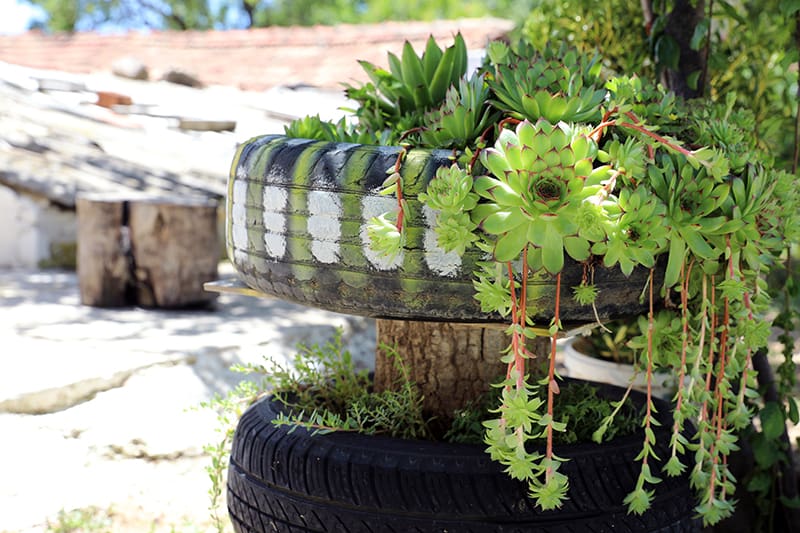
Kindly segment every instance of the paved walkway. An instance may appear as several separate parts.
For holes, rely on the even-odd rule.
[[[0,270],[0,510],[0,533],[46,531],[48,521],[54,525],[59,512],[94,507],[111,516],[113,532],[207,531],[208,481],[204,470],[208,462],[201,447],[217,440],[215,414],[190,408],[233,387],[243,377],[228,370],[233,363],[262,362],[264,355],[291,356],[298,341],[311,344],[328,340],[337,326],[343,328],[346,344],[360,364],[371,365],[375,342],[374,323],[369,319],[340,315],[273,300],[226,294],[220,295],[215,311],[167,312],[135,308],[103,309],[81,306],[74,272]]]

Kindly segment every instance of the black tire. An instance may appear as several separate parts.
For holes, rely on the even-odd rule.
[[[244,413],[234,437],[228,480],[228,509],[236,532],[334,532],[367,533],[446,532],[450,533],[527,532],[571,533],[588,532],[700,532],[699,522],[693,518],[694,501],[686,477],[665,478],[658,486],[651,510],[640,516],[628,515],[622,500],[633,487],[639,470],[635,457],[643,444],[641,434],[618,439],[603,445],[586,444],[560,447],[555,453],[570,460],[561,467],[570,479],[569,499],[559,511],[542,512],[532,504],[522,483],[511,480],[480,446],[460,445],[340,433],[313,436],[304,430],[272,425],[278,408],[268,397],[255,404]],[[667,457],[668,422],[657,429],[658,456]],[[670,412],[664,404],[659,412]]]
[[[445,150],[410,150],[403,164],[404,194],[411,212],[406,221],[407,245],[398,264],[389,264],[369,249],[365,227],[370,217],[395,209],[394,200],[377,194],[389,168],[395,164],[400,148],[322,142],[271,135],[255,138],[240,146],[232,165],[227,198],[227,251],[230,259],[247,285],[261,292],[295,302],[338,312],[384,318],[476,322],[501,321],[501,316],[484,314],[474,298],[472,275],[479,252],[469,252],[460,260],[453,254],[444,254],[437,246],[430,226],[432,213],[425,211],[417,199],[439,167],[451,164],[452,152]],[[594,281],[600,290],[596,307],[602,319],[645,311],[638,298],[646,283],[647,272],[640,269],[627,278],[618,269],[595,268]],[[561,315],[572,321],[592,321],[596,317],[591,306],[580,306],[571,296],[570,288],[581,283],[584,266],[568,260],[562,275]],[[528,298],[531,314],[542,320],[551,318],[556,285],[553,276],[541,275],[529,283]]]

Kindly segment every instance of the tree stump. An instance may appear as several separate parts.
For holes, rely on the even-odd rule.
[[[164,196],[91,194],[79,196],[77,203],[78,217],[78,274],[82,304],[106,307],[130,305],[165,308],[205,307],[213,303],[216,294],[204,291],[203,283],[216,279],[220,252],[217,224],[217,201],[205,198],[173,198]]]
[[[443,322],[376,319],[378,347],[376,357],[374,384],[376,391],[393,390],[400,376],[392,359],[381,349],[381,345],[395,346],[408,372],[408,379],[416,384],[424,395],[423,408],[425,412],[443,420],[450,418],[455,410],[463,408],[471,401],[477,399],[505,376],[507,365],[501,361],[502,353],[509,345],[509,337],[505,334],[506,324],[484,325]],[[550,353],[550,337],[538,337],[528,343],[528,349],[537,356],[541,364]],[[535,366],[537,361],[529,361],[530,366]]]
[[[450,417],[455,409],[463,408],[469,401],[488,391],[490,384],[502,377],[506,366],[500,360],[502,350],[509,344],[502,329],[491,327],[476,327],[455,323],[377,319],[376,323],[378,346],[376,357],[374,384],[376,391],[392,390],[400,377],[394,360],[386,354],[381,345],[394,346],[408,372],[408,379],[416,384],[424,394],[423,408],[426,412]]]

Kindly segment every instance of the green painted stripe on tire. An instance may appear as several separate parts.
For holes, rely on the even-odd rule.
[[[341,312],[387,318],[459,321],[501,321],[501,316],[484,314],[474,297],[472,273],[482,254],[474,250],[451,264],[443,261],[430,228],[431,218],[417,199],[439,167],[451,164],[451,151],[410,149],[401,168],[405,195],[410,211],[406,220],[406,249],[399,267],[389,269],[370,252],[365,234],[366,210],[394,210],[395,200],[378,195],[387,170],[395,164],[400,148],[322,142],[274,136],[255,137],[241,146],[234,157],[228,187],[226,235],[228,254],[244,281],[254,289],[292,301]],[[629,279],[616,270],[597,268],[594,278],[600,290],[597,311],[601,317],[619,316],[644,310],[638,299],[648,273],[639,270]],[[570,262],[562,275],[562,315],[572,320],[594,320],[594,310],[589,306],[579,306],[571,297],[570,287],[579,283],[583,272],[582,265]],[[555,292],[554,277],[539,273],[530,280],[528,294],[532,314],[541,321],[549,319]],[[336,224],[326,233],[325,224]]]

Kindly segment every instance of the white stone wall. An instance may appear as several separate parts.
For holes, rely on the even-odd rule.
[[[40,262],[49,259],[51,255],[51,245],[59,243],[72,243],[76,242],[77,224],[75,212],[58,208],[52,205],[45,199],[21,194],[9,188],[0,186],[0,267],[30,268],[39,266]]]

